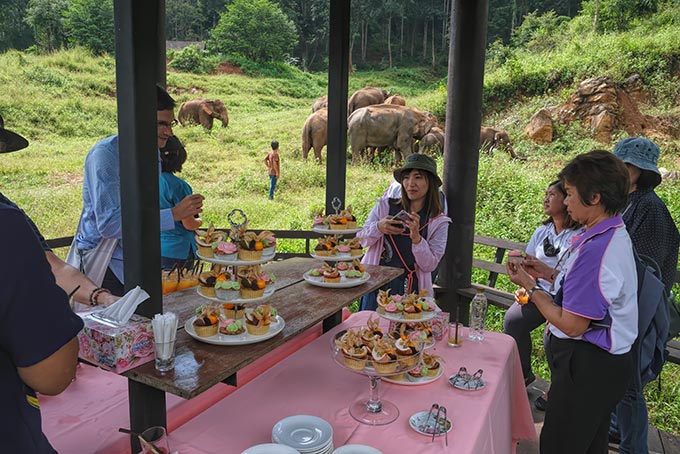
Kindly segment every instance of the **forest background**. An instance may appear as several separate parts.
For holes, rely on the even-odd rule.
[[[204,220],[225,227],[227,214],[235,207],[247,211],[253,228],[308,229],[315,212],[324,206],[326,168],[301,159],[300,132],[314,99],[327,93],[328,1],[311,0],[167,0],[167,39],[206,42],[205,51],[199,45],[168,53],[168,87],[179,103],[195,97],[220,97],[229,108],[230,126],[206,132],[199,126],[176,128],[175,132],[186,144],[190,157],[180,176],[206,197]],[[627,134],[617,130],[610,145],[594,141],[587,126],[556,124],[554,142],[537,146],[526,137],[523,130],[536,109],[564,103],[583,79],[608,75],[619,84],[634,73],[641,76],[648,99],[638,107],[646,114],[676,119],[680,117],[680,0],[604,0],[572,1],[490,0],[484,89],[483,123],[507,128],[518,153],[528,161],[512,161],[502,153],[480,156],[475,233],[525,242],[542,219],[541,204],[544,187],[571,157],[594,148],[609,148]],[[0,0],[0,110],[8,128],[29,137],[30,148],[0,159],[0,189],[27,211],[48,238],[73,235],[78,220],[84,156],[96,141],[117,131],[112,0]],[[444,125],[446,105],[449,0],[366,1],[352,1],[352,73],[349,80],[350,92],[371,84],[405,95],[408,105],[433,112]],[[353,205],[359,221],[365,220],[376,199],[391,181],[391,156],[382,154],[376,162],[349,166],[346,202]],[[677,364],[664,367],[661,394],[652,386],[646,391],[653,425],[680,435],[680,381]],[[266,201],[268,180],[262,160],[272,138],[281,142],[282,176],[275,202]],[[671,170],[680,170],[680,140],[674,136],[652,137],[663,149],[659,164]],[[680,182],[667,180],[656,190],[680,224]],[[534,366],[542,376],[548,378],[539,329],[534,334]],[[501,330],[503,312],[493,310],[489,318],[492,329]],[[300,251],[301,245],[292,241],[279,244],[283,250]],[[515,288],[505,279],[498,284],[507,291]],[[484,276],[477,272],[472,278],[482,283]]]

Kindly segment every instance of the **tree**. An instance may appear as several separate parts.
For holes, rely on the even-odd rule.
[[[38,48],[41,52],[51,52],[60,48],[65,44],[65,38],[62,15],[67,6],[66,0],[29,0],[25,20],[28,25],[33,29],[35,42]]]
[[[25,12],[29,0],[0,0],[0,10],[2,13],[0,16],[0,53],[11,48],[23,49],[34,43],[33,36],[30,28],[24,20]]]
[[[205,21],[200,0],[166,0],[166,15],[165,19],[166,31],[166,35],[169,40],[180,40],[187,41],[204,39],[207,34],[203,31],[215,27],[211,24],[209,27],[205,27]]]
[[[298,37],[293,23],[283,12],[279,6],[268,0],[234,0],[221,16],[218,24],[212,31],[208,46],[210,50],[230,54],[241,55],[255,62],[283,61],[284,55],[292,50],[297,42]]]
[[[321,56],[327,48],[327,44],[329,35],[329,4],[328,0],[278,0],[283,11],[294,23],[300,39],[295,50],[295,55],[300,56],[303,69],[307,70],[321,67],[322,60]]]
[[[64,13],[64,24],[69,45],[74,46],[80,45],[89,49],[95,54],[113,53],[115,49],[115,42],[113,4],[113,0],[70,0],[68,8]]]

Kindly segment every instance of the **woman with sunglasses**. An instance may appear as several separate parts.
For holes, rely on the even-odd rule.
[[[368,250],[362,261],[364,264],[392,266],[405,269],[405,273],[386,285],[391,291],[391,295],[414,293],[420,290],[427,290],[429,295],[433,296],[432,278],[431,274],[436,268],[446,248],[450,218],[442,213],[442,205],[438,189],[443,184],[438,175],[435,161],[427,155],[413,154],[407,158],[403,167],[396,169],[393,173],[395,180],[401,183],[401,198],[390,198],[388,194],[383,195],[371,211],[363,229],[357,235]],[[361,310],[373,310],[377,308],[376,291],[362,297]]]
[[[564,202],[571,217],[584,226],[568,247],[562,259],[563,265],[555,279],[561,282],[557,294],[553,295],[542,288],[522,264],[512,262],[506,265],[510,280],[527,291],[528,305],[534,305],[547,320],[548,326],[544,342],[552,383],[543,427],[540,437],[540,452],[553,454],[592,453],[606,454],[608,450],[608,431],[611,412],[625,393],[634,370],[631,349],[638,333],[637,275],[632,243],[620,213],[626,206],[629,187],[628,171],[621,160],[608,151],[596,150],[578,156],[568,163],[558,176],[568,194]]]
[[[567,250],[572,238],[578,232],[579,224],[571,218],[564,203],[566,192],[560,181],[553,181],[547,187],[543,201],[543,211],[548,217],[533,233],[526,249],[525,268],[537,278],[537,284],[546,291],[555,294],[557,290],[554,278],[559,269],[562,257]],[[506,312],[504,320],[504,332],[514,338],[518,347],[525,382],[527,386],[536,379],[531,367],[532,340],[531,331],[544,324],[545,319],[535,305],[529,304],[520,305],[517,301]],[[536,402],[537,409],[544,410],[546,396],[540,396]],[[524,288],[517,291],[517,297],[525,293]]]

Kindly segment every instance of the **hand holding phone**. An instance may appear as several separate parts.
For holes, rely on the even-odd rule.
[[[402,222],[408,222],[412,219],[411,218],[408,212],[404,210],[402,210],[395,215],[394,215],[392,219],[394,220],[398,220]]]

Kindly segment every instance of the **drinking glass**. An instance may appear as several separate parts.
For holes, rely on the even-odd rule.
[[[170,452],[167,433],[165,428],[161,426],[156,426],[146,429],[140,436],[140,441],[142,449],[142,454],[169,454]]]
[[[460,347],[462,343],[462,332],[463,324],[459,322],[449,322],[448,325],[448,333],[447,342],[449,346],[454,347]]]

